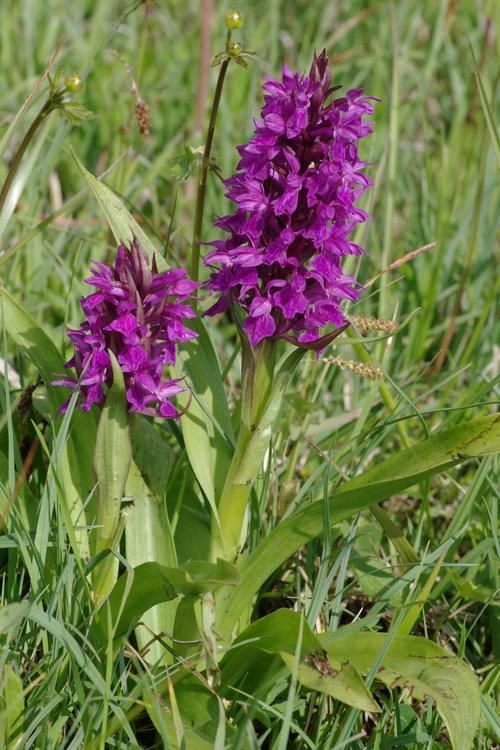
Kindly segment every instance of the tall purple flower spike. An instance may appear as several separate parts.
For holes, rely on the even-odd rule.
[[[332,98],[327,56],[325,51],[315,56],[309,76],[293,74],[285,64],[281,82],[270,78],[263,84],[265,104],[252,141],[237,148],[241,157],[237,173],[226,181],[227,197],[237,204],[235,212],[216,220],[215,225],[229,234],[227,238],[209,243],[214,249],[205,255],[205,265],[215,268],[208,281],[209,290],[221,296],[206,314],[212,315],[227,309],[236,301],[246,314],[243,325],[253,347],[266,337],[282,337],[299,342],[312,342],[318,339],[321,329],[329,323],[340,329],[346,321],[341,308],[342,300],[356,300],[360,293],[360,286],[354,278],[342,273],[343,256],[364,254],[363,249],[348,239],[356,225],[369,219],[368,213],[353,205],[372,182],[361,170],[368,165],[359,159],[356,142],[372,131],[372,124],[363,118],[373,113],[372,97],[364,96],[361,89],[350,90],[343,98]]]
[[[151,267],[146,253],[135,239],[130,250],[120,244],[114,267],[94,261],[91,277],[85,280],[98,290],[80,300],[86,319],[77,330],[68,330],[68,334],[74,345],[74,354],[64,367],[73,368],[80,380],[81,408],[87,412],[94,404],[102,405],[105,398],[104,386],[112,383],[112,369],[108,350],[115,355],[123,373],[129,410],[167,418],[179,416],[170,398],[184,390],[177,379],[163,379],[165,365],[175,364],[177,344],[191,340],[197,335],[184,324],[184,319],[194,318],[195,313],[191,307],[182,303],[190,299],[198,284],[188,279],[186,270],[173,268],[159,274],[154,258]],[[77,378],[63,376],[52,383],[74,389],[77,385]],[[60,410],[67,410],[69,399]]]

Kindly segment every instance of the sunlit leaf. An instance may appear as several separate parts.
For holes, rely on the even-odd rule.
[[[131,447],[129,431],[128,408],[125,393],[125,385],[120,367],[113,354],[109,352],[113,370],[113,382],[108,392],[101,415],[97,432],[94,456],[94,467],[97,485],[96,490],[96,522],[94,550],[96,554],[116,546],[119,541],[115,536],[119,522],[122,500],[131,462]],[[116,580],[118,559],[110,556],[98,565],[94,573],[95,597],[97,601],[107,595]]]
[[[464,460],[500,451],[500,418],[497,414],[479,418],[438,433],[414,447],[403,450],[378,464],[354,479],[347,482],[329,498],[329,516],[332,526],[383,500],[443,471]],[[305,506],[291,515],[271,532],[251,555],[241,561],[240,566],[242,580],[236,591],[219,591],[217,619],[219,632],[228,637],[260,587],[273,572],[305,544],[322,533],[324,520],[324,504],[322,499]]]
[[[236,567],[219,559],[216,563],[194,561],[181,567],[167,567],[154,562],[144,563],[122,574],[116,583],[107,601],[103,603],[100,621],[104,633],[108,632],[107,619],[107,611],[109,607],[113,630],[113,637],[118,638],[131,631],[145,612],[155,605],[173,599],[180,594],[195,596],[212,591],[223,585],[236,586],[240,580]]]
[[[297,679],[306,687],[329,695],[349,705],[368,711],[379,711],[378,707],[357,671],[346,659],[341,663],[336,659],[330,661],[319,640],[299,613],[284,609],[279,609],[253,623],[245,629],[233,643],[230,650],[221,663],[221,680],[225,690],[231,691],[232,686],[237,687],[241,678],[245,679],[244,688],[248,693],[259,684],[263,686],[263,676],[262,661],[255,656],[260,652],[280,656],[290,673],[294,671],[297,645],[302,627],[301,651],[297,674]],[[280,662],[274,662],[275,677],[273,679],[273,663],[268,659],[266,680],[274,679],[280,671]],[[255,683],[251,682],[252,678],[252,671],[255,671]]]
[[[150,256],[156,254],[157,260],[162,260],[154,245],[127,209],[123,203],[110,188],[88,171],[73,153],[73,157],[92,192],[102,209],[106,217],[117,242],[129,247],[135,237]]]
[[[477,680],[471,669],[462,661],[431,641],[415,636],[395,636],[382,660],[376,679],[391,687],[400,686],[411,687],[416,698],[423,701],[427,695],[435,701],[437,709],[446,724],[454,750],[469,750],[474,747],[474,738],[478,728],[480,711],[480,693]],[[348,660],[362,673],[368,673],[383,647],[388,635],[381,633],[352,633],[343,636],[341,630],[334,634],[325,633],[317,636],[330,657],[341,661]]]

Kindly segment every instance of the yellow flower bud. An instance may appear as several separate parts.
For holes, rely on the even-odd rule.
[[[70,75],[65,77],[65,85],[67,90],[73,93],[77,93],[81,90],[83,86],[83,82],[79,75]]]
[[[244,22],[244,18],[242,13],[237,10],[229,10],[225,15],[225,22],[227,29],[232,30],[238,29],[242,27]]]

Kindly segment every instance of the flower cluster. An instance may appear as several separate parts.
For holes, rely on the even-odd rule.
[[[123,373],[129,410],[164,417],[176,417],[177,412],[170,399],[184,389],[177,379],[163,380],[165,366],[176,363],[176,343],[189,341],[197,335],[184,324],[184,319],[194,317],[195,313],[191,307],[182,303],[192,298],[197,283],[188,279],[185,269],[171,269],[159,274],[154,258],[151,267],[146,253],[135,239],[130,249],[119,245],[115,266],[95,262],[91,277],[85,280],[98,290],[80,300],[86,319],[77,330],[69,330],[68,334],[74,345],[74,356],[64,365],[76,371],[82,396],[82,409],[89,410],[93,404],[101,405],[106,397],[103,386],[112,383],[112,369],[108,350],[115,355]],[[78,385],[75,378],[63,376],[52,384],[74,388]],[[67,401],[62,410],[67,408]]]
[[[283,337],[293,341],[310,342],[318,339],[321,329],[328,324],[339,327],[346,323],[341,308],[341,301],[358,299],[360,287],[354,278],[342,273],[343,256],[363,254],[364,250],[349,239],[354,227],[370,217],[354,204],[371,182],[362,169],[368,165],[359,159],[356,142],[371,132],[373,126],[363,118],[373,112],[372,97],[364,96],[361,89],[349,90],[343,98],[333,98],[327,56],[324,52],[315,58],[309,75],[294,74],[284,65],[281,81],[268,78],[263,86],[265,104],[252,141],[238,148],[241,157],[237,173],[226,181],[227,197],[237,204],[235,212],[216,220],[215,225],[228,233],[227,238],[208,243],[216,248],[205,255],[205,263],[210,267],[219,266],[210,276],[208,288],[221,296],[207,313],[214,314],[227,309],[236,301],[246,314],[243,326],[254,346],[265,337]]]

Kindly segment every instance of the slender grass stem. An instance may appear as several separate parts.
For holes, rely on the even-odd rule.
[[[392,72],[389,135],[388,166],[388,179],[382,257],[381,265],[383,269],[390,264],[393,234],[394,211],[399,142],[399,53],[398,30],[395,11],[393,5],[391,9],[392,27]],[[387,291],[388,281],[386,277],[382,277],[380,283],[379,318],[387,317]]]

